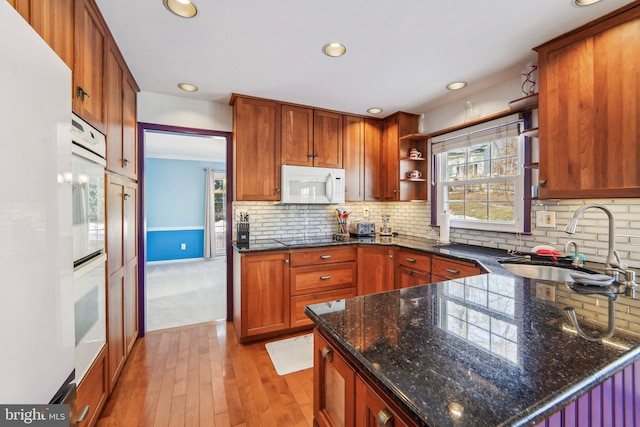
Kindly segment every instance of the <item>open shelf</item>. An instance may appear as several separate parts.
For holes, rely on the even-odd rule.
[[[538,169],[539,167],[539,163],[535,162],[536,163],[527,163],[522,166],[526,169]]]
[[[538,93],[534,93],[536,94],[529,95],[509,102],[509,110],[512,112],[522,112],[529,111],[538,107]]]
[[[404,161],[425,161],[427,160],[423,157],[416,158],[408,157],[404,157],[399,160]]]
[[[406,182],[424,182],[428,181],[424,178],[403,178],[405,179],[401,179],[401,181]]]
[[[521,135],[523,135],[526,137],[535,137],[537,138],[539,133],[538,130],[538,128],[533,128],[531,129],[526,129],[521,132]]]

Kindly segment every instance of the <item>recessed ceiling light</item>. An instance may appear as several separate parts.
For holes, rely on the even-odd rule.
[[[188,92],[194,92],[198,90],[198,87],[192,84],[186,83],[181,83],[177,85],[180,89],[181,89]]]
[[[575,0],[575,4],[578,6],[586,6],[594,4],[600,1],[601,0]]]
[[[378,114],[382,112],[383,111],[382,108],[376,107],[372,107],[367,110],[368,113],[373,114]]]
[[[186,18],[190,18],[194,17],[197,13],[197,9],[195,5],[191,1],[187,0],[163,0],[163,3],[166,8],[173,13],[178,16]]]
[[[327,44],[323,46],[322,51],[328,56],[333,57],[337,57],[341,56],[346,52],[346,48],[345,46],[341,44],[336,42],[332,42]]]
[[[466,82],[458,81],[459,82],[454,82],[450,83],[445,87],[450,90],[456,90],[464,88],[467,84]]]

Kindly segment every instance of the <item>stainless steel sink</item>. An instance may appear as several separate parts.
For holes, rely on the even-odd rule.
[[[508,262],[501,262],[501,265],[507,270],[517,275],[527,278],[553,281],[570,282],[574,282],[570,274],[576,271],[584,271],[587,269],[582,269],[578,270],[573,268],[551,265],[546,265],[522,263],[512,263]]]

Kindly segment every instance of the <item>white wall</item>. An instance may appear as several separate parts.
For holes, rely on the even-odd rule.
[[[232,107],[228,104],[212,102],[148,92],[139,92],[137,100],[137,118],[139,122],[177,126],[220,131],[232,131]]]

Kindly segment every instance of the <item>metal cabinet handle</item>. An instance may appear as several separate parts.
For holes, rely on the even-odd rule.
[[[331,257],[331,255],[321,255],[320,258],[323,259],[330,259]]]
[[[123,162],[123,167],[125,167],[129,164],[129,160],[125,158],[124,160],[123,158],[122,164]]]
[[[331,348],[327,346],[321,350],[321,354],[322,358],[326,358],[329,362],[332,362],[333,356],[333,352]]]
[[[285,264],[289,264],[289,259],[286,259],[284,260]]]
[[[85,97],[90,97],[89,93],[86,92],[82,87],[78,86],[76,88],[76,96],[82,99],[80,100],[83,101],[85,100]]]
[[[331,276],[330,275],[326,275],[324,276],[320,276],[320,280],[327,280],[331,278]]]
[[[411,276],[412,276],[414,272],[412,270],[408,270],[408,274]]]
[[[123,198],[124,196],[124,200],[126,200],[130,197],[132,196],[128,195],[130,194],[124,193]]]
[[[406,258],[406,261],[414,263],[412,262],[416,262],[416,259],[410,258]]]
[[[276,188],[275,191],[276,193],[280,193],[281,189],[280,188]]]
[[[547,182],[547,180],[545,179],[540,179],[539,181],[539,185],[542,187],[546,186]]]
[[[377,422],[378,426],[383,427],[392,427],[394,423],[393,420],[393,416],[390,411],[386,408],[382,408],[378,413],[377,418]]]
[[[450,268],[446,268],[446,271],[452,274],[460,274],[460,271],[455,269]]]
[[[389,254],[389,258],[392,259],[394,258],[394,255],[393,254]]]
[[[80,423],[80,422],[84,421],[89,413],[90,409],[90,405],[85,405],[82,409],[76,420],[76,423]]]

